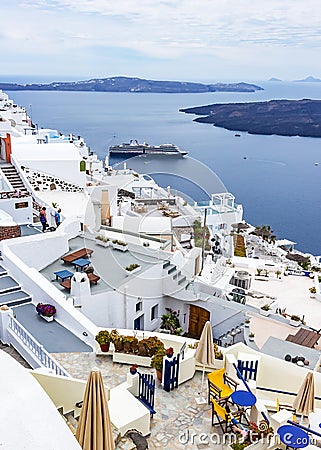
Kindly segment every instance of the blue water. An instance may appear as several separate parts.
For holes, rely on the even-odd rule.
[[[234,132],[193,122],[194,116],[178,112],[180,108],[223,102],[260,101],[271,99],[297,99],[304,98],[321,99],[321,83],[301,83],[255,82],[266,89],[254,93],[159,94],[48,92],[27,91],[8,93],[15,102],[26,107],[34,122],[40,127],[55,128],[62,132],[83,136],[91,149],[104,159],[110,144],[128,141],[133,138],[150,144],[173,143],[189,152],[189,156],[202,162],[217,174],[218,179],[209,178],[205,170],[198,184],[202,187],[187,186],[183,178],[190,178],[192,172],[190,160],[166,160],[156,165],[163,172],[175,173],[179,169],[180,178],[160,176],[162,183],[186,192],[190,197],[200,199],[204,192],[223,191],[223,182],[227,190],[235,195],[237,203],[243,203],[245,219],[255,225],[269,224],[280,239],[286,237],[298,243],[297,248],[316,254],[321,254],[321,242],[319,235],[321,214],[321,139],[292,137],[250,135],[241,132],[241,137],[236,137]],[[203,190],[203,184],[210,181],[214,183]],[[142,166],[149,173],[149,163]]]

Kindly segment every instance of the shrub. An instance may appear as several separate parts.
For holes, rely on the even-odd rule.
[[[301,321],[301,318],[297,315],[291,315],[291,320],[299,322],[297,321]]]
[[[96,235],[96,239],[101,241],[104,242],[109,242],[109,238],[106,237],[102,235],[98,235],[97,237]]]
[[[266,304],[262,306],[261,309],[265,311],[269,311],[271,309],[269,304]]]
[[[159,349],[156,354],[152,357],[151,362],[151,367],[152,367],[161,372],[163,367],[163,360],[166,353],[164,349]]]
[[[126,267],[125,268],[126,271],[132,271],[141,266],[139,264],[133,263]]]
[[[124,242],[116,239],[112,241],[112,243],[123,246],[124,246],[128,245]]]
[[[107,330],[100,330],[98,334],[95,336],[95,340],[100,344],[104,344],[112,342],[111,341],[111,335],[109,331]]]
[[[315,294],[316,293],[316,289],[313,285],[313,287],[309,288],[310,293]]]

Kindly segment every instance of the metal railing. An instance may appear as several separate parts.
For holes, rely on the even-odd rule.
[[[70,376],[66,370],[51,356],[37,340],[13,317],[9,317],[9,328],[15,335],[22,346],[30,351],[37,360],[40,365],[54,371],[56,375],[59,375],[68,377]]]

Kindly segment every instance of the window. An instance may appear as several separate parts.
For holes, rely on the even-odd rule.
[[[142,301],[140,301],[136,303],[136,312],[142,311]]]
[[[157,319],[158,317],[158,305],[154,305],[151,309],[151,321]]]
[[[27,208],[28,206],[28,202],[18,202],[20,203],[15,203],[15,209]]]

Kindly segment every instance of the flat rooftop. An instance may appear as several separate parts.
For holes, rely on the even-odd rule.
[[[67,254],[85,247],[89,249],[93,250],[90,260],[96,274],[101,277],[97,284],[91,284],[91,293],[94,294],[119,288],[130,277],[136,276],[135,274],[131,275],[126,272],[125,267],[135,263],[141,266],[140,274],[155,264],[158,264],[165,260],[165,252],[159,252],[147,249],[141,246],[129,243],[129,250],[125,252],[112,249],[111,247],[105,248],[96,243],[94,239],[90,239],[82,237],[78,237],[69,241],[69,251]],[[60,285],[60,279],[58,282],[55,278],[54,272],[66,269],[73,273],[77,271],[72,264],[64,263],[60,258],[46,267],[40,273],[49,280],[60,290],[66,293],[66,289]],[[121,240],[120,234],[118,239]]]

